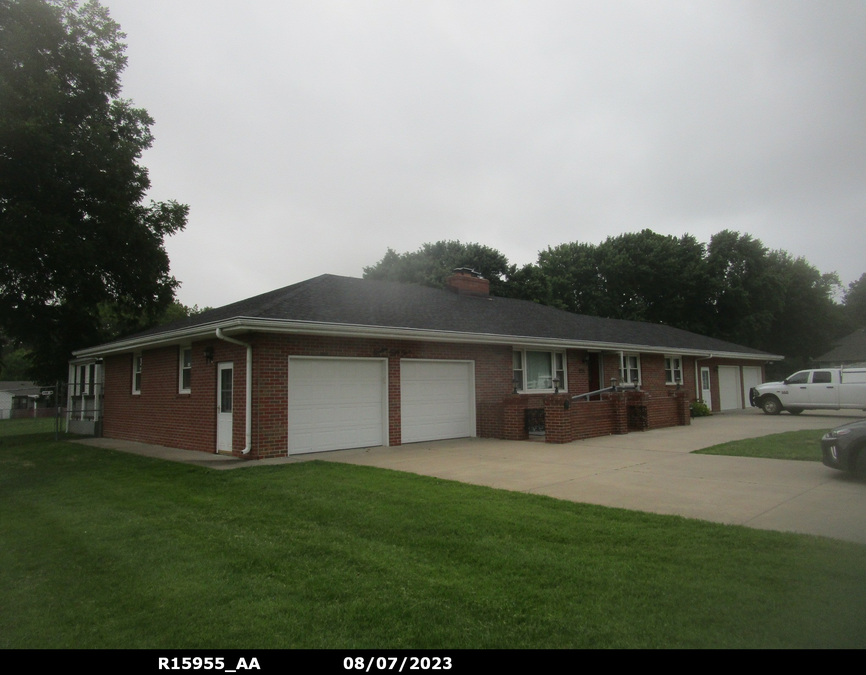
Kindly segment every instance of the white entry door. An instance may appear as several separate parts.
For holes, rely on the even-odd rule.
[[[711,388],[710,367],[701,367],[700,371],[701,375],[701,398],[710,410],[712,410],[712,395]]]
[[[475,436],[474,362],[463,361],[423,360],[402,359],[401,364],[401,441],[405,443]]]
[[[742,409],[740,371],[738,366],[719,366],[718,372],[720,396],[720,410]]]
[[[232,451],[232,444],[233,386],[233,363],[218,363],[217,404],[217,451]]]
[[[380,446],[387,443],[388,416],[387,411],[386,364],[385,359],[353,358],[316,358],[290,357],[288,369],[289,406],[288,415],[288,455],[343,449]]]

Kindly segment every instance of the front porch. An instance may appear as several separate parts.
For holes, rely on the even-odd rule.
[[[661,396],[639,390],[603,392],[597,400],[575,399],[569,394],[553,394],[541,396],[508,395],[503,401],[504,411],[503,436],[504,440],[526,440],[543,432],[546,443],[568,443],[576,440],[674,426],[687,426],[691,421],[688,396],[684,390],[673,391]]]

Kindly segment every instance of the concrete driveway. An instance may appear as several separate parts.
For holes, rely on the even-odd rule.
[[[693,420],[692,425],[574,442],[566,445],[481,439],[467,439],[410,444],[391,448],[358,449],[258,461],[253,461],[106,439],[91,439],[86,443],[222,469],[322,460],[372,466],[587,503],[689,517],[758,528],[814,534],[866,544],[866,479],[827,468],[820,463],[689,454],[694,450],[729,441],[800,429],[829,428],[863,417],[860,413],[806,412],[797,417],[786,414],[770,417],[754,409]]]
[[[375,466],[498,488],[546,495],[560,499],[702,519],[757,528],[814,534],[866,544],[866,477],[850,475],[825,467],[821,463],[690,454],[694,450],[724,442],[800,429],[829,428],[860,418],[863,414],[806,412],[797,418],[786,414],[770,417],[754,409],[693,420],[692,425],[617,436],[608,436],[560,445],[542,443],[471,439],[412,444],[399,447],[341,451],[319,455],[317,459]]]

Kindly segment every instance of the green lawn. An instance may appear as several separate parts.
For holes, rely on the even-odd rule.
[[[0,437],[0,648],[238,648],[305,647],[311,648],[866,647],[866,546],[822,539],[579,504],[378,469],[320,462],[216,471],[50,440],[44,435]]]
[[[830,429],[812,429],[779,433],[761,437],[729,442],[695,451],[695,454],[706,454],[811,461],[821,462],[822,458],[820,439]]]
[[[52,416],[51,418],[30,418],[22,419],[0,420],[0,437],[7,436],[15,436],[25,434],[45,433],[54,431],[55,425],[55,420]],[[65,427],[65,423],[62,419],[60,428],[61,432]]]

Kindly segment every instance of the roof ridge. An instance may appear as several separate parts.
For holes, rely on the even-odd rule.
[[[294,298],[302,292],[314,287],[323,281],[326,277],[334,275],[322,274],[321,275],[297,284],[293,284],[285,288],[291,289],[287,293],[279,295],[266,304],[259,306],[257,310],[249,315],[252,317],[256,317],[260,316],[265,312],[280,303],[288,299]]]

